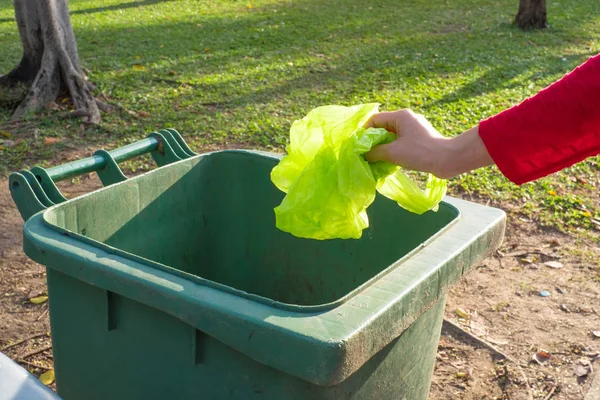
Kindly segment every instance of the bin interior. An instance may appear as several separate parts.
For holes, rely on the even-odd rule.
[[[274,209],[285,196],[270,181],[270,172],[279,160],[250,152],[224,151],[196,157],[161,168],[141,176],[56,206],[45,213],[45,220],[55,226],[178,270],[246,292],[291,305],[316,306],[340,301],[457,219],[459,211],[443,202],[438,211],[417,215],[406,211],[390,200],[379,195],[368,210],[370,227],[364,231],[361,239],[319,241],[297,238],[276,228]]]

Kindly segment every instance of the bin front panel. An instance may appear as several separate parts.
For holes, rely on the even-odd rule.
[[[372,399],[391,400],[426,400],[429,389],[445,303],[444,297],[414,322],[405,332],[376,354],[355,373],[338,385],[332,386],[315,385],[254,361],[214,338],[167,314],[127,298],[87,284],[52,269],[48,269],[48,278],[57,390],[63,400],[187,399],[234,400],[270,399],[275,400],[368,400]]]

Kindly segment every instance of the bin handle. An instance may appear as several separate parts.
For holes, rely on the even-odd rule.
[[[61,203],[67,200],[57,187],[55,183],[88,173],[95,172],[99,177],[103,185],[106,186],[123,181],[127,179],[117,164],[138,156],[150,153],[158,167],[198,155],[187,146],[179,132],[174,129],[162,129],[157,132],[150,133],[145,139],[108,151],[102,149],[97,151],[90,157],[63,164],[45,169],[39,166],[35,166],[28,171],[24,170],[13,173],[9,176],[9,189],[12,197],[24,221],[28,220],[32,215],[52,205]]]

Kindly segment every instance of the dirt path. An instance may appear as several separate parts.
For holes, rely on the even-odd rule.
[[[11,197],[6,179],[0,179],[0,351],[19,362],[37,376],[52,368],[52,354],[49,334],[50,328],[47,302],[35,305],[29,299],[47,295],[45,267],[30,260],[22,251],[23,221]],[[102,186],[96,176],[87,176],[77,185],[66,184],[60,185],[64,196],[76,196]]]
[[[22,242],[23,222],[11,198],[6,180],[0,180],[0,319],[0,340],[7,341],[20,339],[33,334],[46,332],[50,329],[48,319],[44,314],[46,307],[32,304],[27,299],[45,293],[45,269],[32,261],[22,252]]]
[[[585,371],[584,361],[597,370],[600,339],[594,339],[591,331],[600,331],[600,249],[591,244],[579,243],[570,237],[540,231],[534,226],[523,223],[509,225],[501,257],[490,258],[461,281],[452,291],[448,300],[446,316],[466,330],[486,340],[516,362],[500,361],[487,349],[474,346],[449,334],[442,335],[438,351],[438,359],[430,396],[430,400],[471,399],[564,399],[583,400],[590,385],[592,373],[579,377],[575,374],[578,364],[580,374]],[[34,304],[28,299],[45,294],[45,269],[30,260],[22,253],[22,220],[12,201],[4,178],[0,183],[0,349],[37,375],[52,367],[52,356],[49,337],[44,335],[50,330],[46,303]],[[86,176],[77,185],[61,184],[61,190],[68,196],[76,196],[101,186],[95,176]],[[540,364],[531,359],[539,349],[550,353],[550,359]],[[549,261],[559,262],[554,268],[544,265]],[[550,292],[549,298],[540,296],[542,289]]]
[[[600,339],[595,339],[590,332],[600,330],[600,270],[598,264],[600,248],[589,245],[579,245],[571,237],[537,231],[534,226],[521,223],[509,225],[505,242],[501,252],[504,256],[491,258],[466,277],[452,291],[447,304],[446,317],[479,337],[483,338],[515,362],[495,362],[490,351],[474,348],[449,336],[443,336],[440,343],[431,399],[584,399],[591,382],[591,373],[578,378],[575,371],[579,365],[579,374],[585,372],[588,363],[597,368]],[[540,364],[531,358],[540,350],[550,353],[550,359]],[[540,291],[550,292],[548,297],[541,296]],[[458,314],[467,314],[467,318],[460,318]]]

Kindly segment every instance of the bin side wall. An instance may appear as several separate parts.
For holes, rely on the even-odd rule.
[[[405,332],[372,358],[360,369],[340,385],[329,387],[319,387],[256,362],[202,332],[167,314],[127,298],[84,283],[48,267],[48,280],[52,336],[58,394],[64,399],[184,399],[196,398],[225,399],[302,399],[345,400],[354,399],[425,400],[428,394],[443,317],[445,297],[415,321]]]

